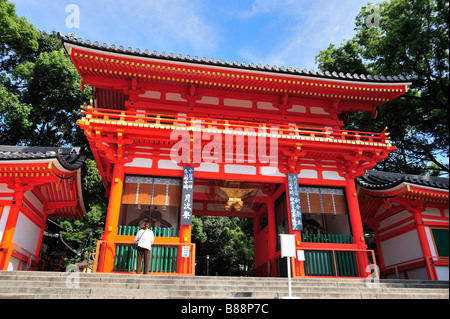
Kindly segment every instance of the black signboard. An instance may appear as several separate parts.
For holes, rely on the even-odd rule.
[[[182,186],[181,214],[181,220],[180,224],[183,225],[188,225],[188,226],[192,224],[193,201],[193,197],[194,167],[184,167],[184,172]]]
[[[303,230],[302,217],[301,210],[299,193],[298,176],[297,174],[287,174],[288,184],[288,195],[290,211],[291,218],[291,222],[292,230]]]

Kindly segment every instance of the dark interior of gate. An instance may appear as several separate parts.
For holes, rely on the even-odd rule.
[[[250,182],[245,181],[196,179],[194,186],[194,195],[193,214],[197,216],[221,216],[247,218],[252,218],[253,222],[254,250],[254,267],[252,274],[256,276],[286,276],[285,260],[281,257],[279,235],[289,233],[288,211],[285,184]],[[304,228],[302,232],[302,241],[314,243],[352,243],[352,238],[344,190],[340,188],[305,186],[300,185],[300,201],[302,205],[302,215]],[[319,259],[329,259],[320,252],[308,251],[306,255],[311,267],[306,267],[307,275],[331,275],[331,268],[328,264],[316,269]]]

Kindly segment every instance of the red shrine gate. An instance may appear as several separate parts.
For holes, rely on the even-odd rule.
[[[136,51],[61,36],[62,42],[83,80],[82,90],[86,83],[94,88],[93,103],[83,109],[83,118],[77,121],[88,139],[109,197],[109,204],[104,236],[99,242],[97,258],[98,272],[134,272],[135,258],[131,245],[140,219],[147,217],[152,221],[156,234],[150,273],[195,275],[195,244],[191,243],[191,215],[233,216],[253,218],[255,242],[255,274],[259,276],[279,276],[282,272],[278,239],[279,234],[288,233],[296,235],[296,249],[305,252],[305,260],[292,260],[293,276],[341,276],[366,277],[370,264],[375,262],[365,242],[354,179],[387,157],[394,149],[386,132],[374,133],[342,130],[347,112],[367,111],[376,117],[376,107],[405,93],[409,84],[404,77],[382,78],[360,75],[320,73],[250,64],[243,64],[178,56]],[[295,187],[297,194],[289,193],[289,186]]]

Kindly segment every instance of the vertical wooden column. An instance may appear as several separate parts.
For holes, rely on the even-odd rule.
[[[367,249],[367,244],[366,246],[365,240],[362,222],[357,195],[355,184],[355,181],[352,179],[346,179],[346,194],[348,206],[351,228],[354,242],[358,249]],[[356,252],[359,276],[365,278],[368,268],[368,258],[366,252]]]
[[[40,251],[42,243],[44,232],[46,228],[46,223],[48,216],[50,212],[53,212],[53,210],[48,210],[44,209],[44,213],[41,225],[40,224],[41,230],[38,239],[38,241],[35,253],[33,253],[37,256],[39,256]]]
[[[111,185],[108,208],[104,233],[101,240],[106,243],[102,244],[100,257],[99,272],[112,272],[114,268],[115,249],[115,245],[113,242],[116,238],[118,231],[118,223],[120,212],[124,178],[124,165],[121,163],[115,163]]]
[[[21,186],[15,188],[12,205],[9,212],[8,217],[2,239],[1,239],[0,262],[0,270],[7,270],[13,248],[12,244],[16,226],[25,191]]]
[[[432,255],[431,250],[429,245],[420,209],[416,209],[412,210],[408,210],[413,214],[414,220],[416,227],[423,256],[425,260],[430,261],[429,257],[433,256]],[[431,266],[427,261],[426,265],[426,269],[429,280],[437,280],[435,273],[431,267]]]
[[[183,168],[182,193],[180,213],[180,229],[179,236],[181,245],[185,243],[191,245],[191,236],[193,204],[193,197],[194,175],[194,168],[187,166]],[[182,274],[187,274],[189,270],[190,261],[193,256],[191,250],[189,257],[182,257],[182,246],[178,249],[177,268],[177,273]]]
[[[258,210],[254,215],[253,220],[253,226],[254,246],[254,253],[255,269],[257,264],[259,260],[259,249],[261,249],[261,247],[259,247],[260,242],[257,242],[257,237],[260,231],[261,227],[260,219],[261,215],[262,210],[263,212],[264,207],[263,205],[262,209]]]
[[[299,192],[298,185],[298,174],[287,174],[286,193],[287,194],[286,198],[287,202],[286,205],[288,213],[289,232],[295,236],[296,247],[301,245],[301,232],[303,229],[302,217],[301,212]],[[289,258],[288,262],[291,261],[292,276],[293,278],[297,277],[304,276],[304,262],[300,262],[295,258]],[[289,178],[293,179],[289,182]]]
[[[276,226],[275,213],[274,200],[272,197],[267,203],[268,229],[269,227],[268,242],[268,257],[270,264],[270,269],[269,276],[276,276],[276,268],[273,259],[275,257],[276,247]]]

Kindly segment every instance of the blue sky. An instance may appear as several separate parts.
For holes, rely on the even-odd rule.
[[[327,48],[330,43],[340,44],[343,40],[352,38],[355,33],[354,28],[355,16],[370,0],[255,0],[251,1],[237,0],[216,1],[210,0],[110,0],[106,1],[92,0],[9,0],[15,4],[18,17],[23,16],[38,29],[49,32],[55,30],[64,34],[75,32],[77,37],[119,46],[161,51],[178,54],[235,61],[241,61],[305,69],[317,69],[314,59],[319,51]],[[66,28],[66,18],[71,14],[65,10],[70,3],[79,6],[80,18],[80,28]]]

